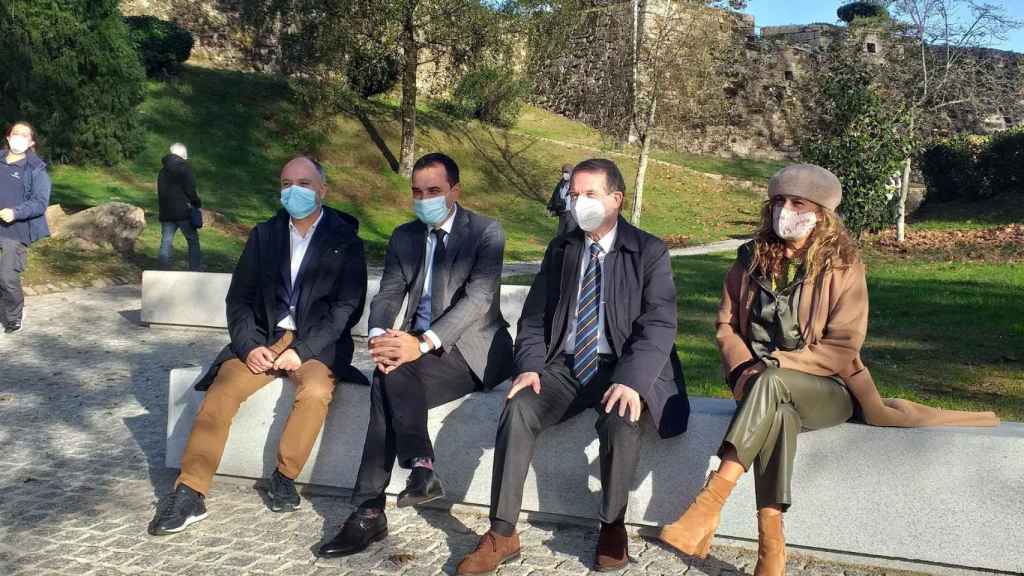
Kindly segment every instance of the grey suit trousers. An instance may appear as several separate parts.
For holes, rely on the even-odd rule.
[[[492,481],[490,517],[494,528],[500,533],[513,530],[520,513],[524,483],[533,457],[535,444],[541,432],[590,408],[600,413],[595,426],[600,442],[599,458],[603,493],[599,519],[610,524],[624,521],[629,494],[638,466],[641,444],[641,430],[638,423],[630,422],[628,414],[621,418],[616,410],[607,415],[599,403],[609,386],[615,360],[602,356],[598,374],[585,387],[576,379],[570,365],[562,355],[545,367],[541,375],[541,391],[539,395],[531,389],[523,389],[507,402],[500,419],[496,440]]]

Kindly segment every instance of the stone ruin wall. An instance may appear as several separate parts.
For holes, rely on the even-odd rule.
[[[825,48],[845,31],[842,27],[824,23],[763,28],[757,36],[751,16],[722,10],[699,9],[711,13],[723,34],[732,34],[743,49],[738,85],[722,85],[735,103],[726,121],[699,131],[659,130],[656,136],[659,145],[694,153],[774,159],[794,158],[798,152],[795,140],[796,123],[793,92],[796,82],[812,70],[815,52]],[[632,70],[633,13],[631,0],[591,0],[591,7],[560,31],[568,48],[561,57],[549,60],[527,55],[527,50],[518,50],[524,62],[514,63],[513,68],[529,70],[534,80],[534,100],[544,108],[601,129],[621,125],[631,113],[634,99],[631,73],[622,74],[623,69]],[[196,42],[192,58],[202,63],[217,67],[279,73],[278,49],[273,38],[254,38],[242,29],[239,12],[240,0],[122,0],[122,10],[126,15],[149,14],[174,21],[193,32]],[[418,84],[422,94],[432,97],[443,97],[454,72],[440,63],[420,67]],[[1021,119],[993,115],[985,118],[963,118],[954,122],[959,130],[988,133],[1019,123]],[[656,12],[671,0],[647,0],[649,12]]]

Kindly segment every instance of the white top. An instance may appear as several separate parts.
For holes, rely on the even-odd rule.
[[[604,263],[607,255],[612,249],[617,233],[617,225],[611,231],[601,238],[598,242],[602,249],[598,256],[602,271],[598,317],[598,354],[611,354],[612,350],[605,333],[605,313],[607,278],[605,272]],[[575,354],[575,344],[578,309],[578,302],[583,286],[587,267],[590,261],[590,246],[595,243],[589,236],[585,234],[585,242],[582,250],[577,292],[577,307],[572,311],[567,328],[567,334],[563,351],[567,354]]]
[[[571,185],[571,181],[567,180],[563,180],[562,185],[559,192],[561,201],[563,202],[564,209],[567,211],[570,209],[570,200],[569,196]]]
[[[425,273],[423,291],[417,309],[423,306],[431,307],[432,303],[432,267],[436,243],[436,236],[432,233],[435,228],[428,228],[426,240],[425,261]],[[448,241],[458,209],[457,203],[449,218],[438,228],[445,231],[444,243],[447,248]],[[423,335],[431,341],[434,349],[439,349],[443,346],[440,339],[433,331],[428,329]],[[368,332],[368,340],[386,333],[384,329],[375,326]]]
[[[323,209],[313,224],[307,231],[304,237],[295,226],[291,218],[289,219],[290,243],[290,270],[292,287],[294,287],[301,266],[311,241],[317,228],[323,217]],[[287,330],[295,331],[297,328],[294,316],[295,311],[293,307],[289,312],[288,316],[284,317],[277,325],[277,327]]]

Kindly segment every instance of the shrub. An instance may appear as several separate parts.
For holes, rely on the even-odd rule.
[[[141,147],[141,133],[137,108],[144,98],[144,72],[120,13],[118,0],[7,0],[8,6],[0,12],[0,55],[0,120],[6,124],[20,118],[34,124],[50,158],[58,161],[115,163],[134,154]]]
[[[493,125],[506,128],[514,126],[522,111],[529,88],[528,83],[518,76],[509,73],[494,66],[484,66],[468,73],[460,79],[447,106],[449,113],[464,118],[475,118]]]
[[[194,43],[193,35],[174,22],[162,20],[152,16],[131,16],[124,19],[130,30],[130,36],[142,60],[147,76],[152,77],[176,76],[180,73],[183,64],[190,56]]]
[[[885,7],[875,2],[867,1],[857,1],[841,6],[837,11],[837,15],[839,19],[849,24],[858,18],[877,18],[888,19],[889,15]]]
[[[1004,132],[998,133],[990,138],[987,144],[978,155],[978,172],[982,175],[984,183],[983,193],[977,197],[991,197],[1007,193],[1024,194],[1024,131],[1018,130],[1011,130]]]
[[[978,165],[978,157],[985,144],[974,137],[959,136],[935,142],[925,147],[918,160],[920,169],[928,190],[927,202],[946,202],[956,200],[980,198],[985,195],[984,189],[986,184]]]
[[[397,50],[371,44],[354,45],[346,66],[346,76],[353,91],[362,97],[367,98],[390,91],[398,82],[401,72],[402,56]]]
[[[912,139],[905,129],[908,116],[903,108],[877,92],[871,85],[872,72],[861,59],[855,45],[834,45],[826,64],[806,81],[808,119],[800,133],[802,155],[805,161],[819,165],[834,172],[843,185],[843,197],[839,210],[848,229],[857,236],[866,231],[875,231],[895,221],[899,195],[891,186],[892,177],[901,172],[903,161],[911,151]]]

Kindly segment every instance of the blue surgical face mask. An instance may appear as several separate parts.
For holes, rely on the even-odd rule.
[[[292,218],[299,219],[305,218],[314,212],[317,206],[317,193],[311,189],[296,185],[293,185],[281,190],[281,204],[285,208]]]
[[[450,211],[447,202],[446,196],[438,196],[426,199],[414,199],[414,210],[418,219],[428,226],[432,227],[442,224],[447,218]]]

